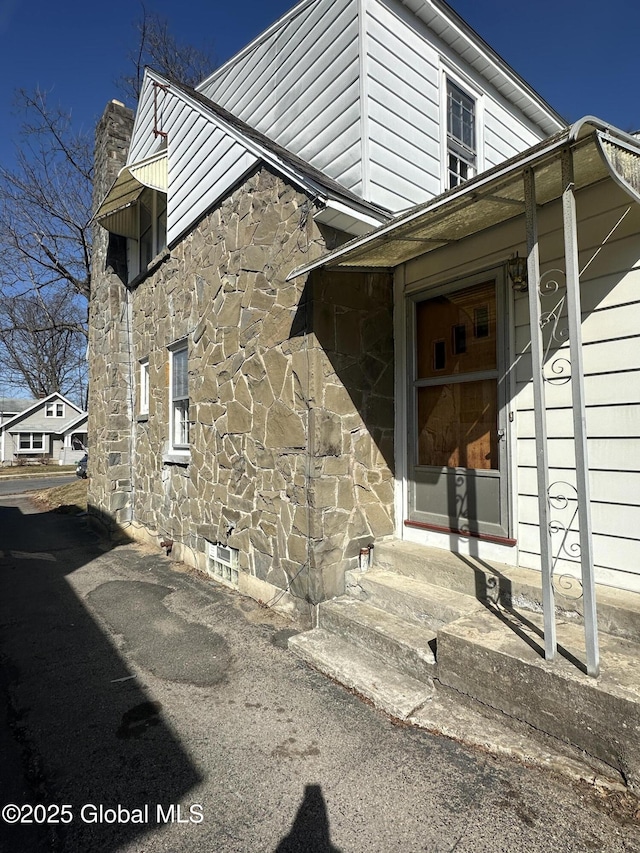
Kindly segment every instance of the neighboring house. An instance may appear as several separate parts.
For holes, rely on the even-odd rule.
[[[113,524],[142,529],[174,541],[173,553],[204,566],[216,564],[217,546],[237,548],[239,583],[257,597],[303,607],[343,591],[345,570],[356,565],[360,547],[395,530],[393,470],[394,413],[392,299],[389,274],[371,277],[358,271],[340,291],[324,279],[285,281],[292,268],[390,219],[393,212],[429,198],[564,127],[561,118],[442,2],[406,3],[375,0],[303,1],[194,91],[147,70],[130,143],[127,110],[111,103],[97,134],[97,222],[90,322],[90,445],[100,449],[92,461],[91,499],[95,512]]]
[[[87,444],[87,413],[59,393],[53,393],[47,397],[31,403],[0,424],[0,460],[3,465],[43,460],[58,461],[62,464],[71,464],[83,455],[80,444]]]

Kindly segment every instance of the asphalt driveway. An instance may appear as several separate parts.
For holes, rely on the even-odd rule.
[[[587,787],[480,752],[423,731],[398,726],[354,696],[308,668],[288,652],[286,640],[297,627],[256,603],[168,560],[160,551],[129,545],[112,548],[100,542],[80,520],[36,511],[26,497],[0,499],[0,663],[8,705],[4,737],[13,748],[13,760],[2,766],[0,792],[7,802],[41,803],[58,822],[24,826],[18,843],[17,828],[0,823],[0,850],[120,851],[126,853],[214,851],[288,853],[446,851],[530,853],[640,850],[639,826],[611,814],[615,796],[599,796]]]

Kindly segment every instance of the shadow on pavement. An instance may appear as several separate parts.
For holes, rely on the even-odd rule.
[[[161,705],[153,701],[135,678],[109,636],[101,629],[67,580],[78,568],[104,553],[80,520],[51,513],[25,513],[6,502],[0,504],[0,702],[5,700],[11,732],[4,731],[0,743],[17,746],[0,768],[0,802],[37,803],[50,807],[46,817],[57,817],[61,822],[47,826],[12,827],[0,821],[0,851],[64,850],[69,851],[116,851],[157,826],[157,803],[167,816],[170,804],[189,803],[188,793],[202,779],[163,717]],[[92,806],[127,809],[113,821]],[[64,816],[55,812],[54,806],[70,805]]]
[[[299,808],[290,832],[279,844],[274,853],[342,853],[339,849],[331,844],[330,837],[328,813],[320,785],[306,785],[303,800]]]

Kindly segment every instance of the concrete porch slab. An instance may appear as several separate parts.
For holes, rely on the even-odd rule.
[[[438,634],[438,678],[441,684],[580,749],[618,771],[635,792],[640,791],[640,679],[638,675],[639,645],[621,638],[600,633],[601,675],[597,680],[584,673],[584,639],[582,625],[558,622],[559,657],[549,663],[543,658],[542,619],[537,614],[526,612],[515,613],[496,608],[464,617],[444,627]]]

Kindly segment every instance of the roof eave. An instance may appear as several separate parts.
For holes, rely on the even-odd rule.
[[[288,279],[307,274],[317,268],[352,268],[356,266],[364,268],[391,269],[430,250],[445,244],[451,240],[426,237],[426,232],[418,229],[437,224],[438,218],[451,217],[462,211],[469,217],[470,205],[482,201],[495,213],[499,204],[504,208],[490,224],[496,224],[519,215],[524,211],[523,205],[511,198],[500,197],[500,188],[513,181],[527,168],[544,168],[558,160],[560,151],[569,143],[576,149],[592,143],[596,147],[591,153],[595,163],[596,156],[603,162],[599,170],[611,178],[640,203],[640,166],[640,141],[592,117],[587,117],[561,133],[532,148],[515,158],[416,208],[395,218],[392,222],[363,237],[353,240],[336,250],[310,263],[295,269],[289,274]],[[618,148],[623,146],[633,160],[632,168],[634,175],[633,180],[626,180],[603,146],[608,138]],[[463,235],[468,236],[489,226],[480,224],[478,228]],[[396,252],[387,252],[388,244],[396,242]]]

